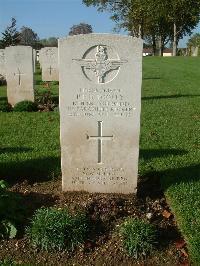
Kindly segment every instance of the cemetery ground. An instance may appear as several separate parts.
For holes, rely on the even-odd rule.
[[[0,112],[0,178],[5,180],[11,185],[9,190],[22,196],[22,201],[19,207],[23,212],[24,218],[16,239],[0,240],[0,259],[20,263],[32,265],[140,265],[189,265],[189,260],[195,265],[200,265],[200,257],[199,253],[200,241],[200,167],[199,163],[200,155],[199,129],[200,111],[200,81],[199,76],[200,62],[198,58],[181,57],[173,58],[162,58],[150,57],[144,59],[143,68],[143,81],[139,172],[140,179],[137,196],[129,195],[114,195],[79,193],[61,193],[59,126],[59,114],[57,110],[49,112],[45,108],[39,112]],[[87,240],[78,248],[71,252],[47,252],[32,248],[24,235],[24,229],[29,223],[34,211],[43,206],[47,207],[56,206],[60,208],[66,207],[73,213],[80,209],[88,214],[93,223],[92,230]],[[123,248],[121,239],[118,235],[119,225],[129,216],[138,217],[155,225],[158,230],[158,243],[154,252],[149,256],[138,261],[127,255]],[[40,75],[36,74],[36,86],[39,91],[48,90],[48,83],[40,82]],[[55,99],[58,97],[58,84],[51,83],[50,88]],[[0,86],[0,101],[6,98],[6,86]],[[7,206],[9,211],[12,206]],[[45,101],[49,99],[47,94]]]

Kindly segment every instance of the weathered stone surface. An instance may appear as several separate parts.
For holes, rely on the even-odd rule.
[[[5,49],[6,67],[7,89],[7,93],[8,101],[11,105],[15,105],[17,103],[21,101],[26,100],[34,101],[34,97],[33,74],[33,54],[32,47],[26,46],[10,46]]]
[[[58,48],[56,47],[45,47],[40,50],[40,62],[42,69],[42,80],[45,81],[57,81],[59,80],[58,61]]]
[[[108,193],[135,193],[137,185],[140,120],[141,96],[142,64],[142,40],[135,38],[117,35],[99,34],[88,34],[68,37],[59,40],[60,102],[61,130],[61,153],[62,175],[62,185],[64,191],[82,191]]]
[[[0,76],[3,76],[5,79],[6,74],[5,67],[5,50],[4,49],[0,49]]]
[[[33,49],[33,70],[35,74],[36,68],[36,51],[37,50]]]

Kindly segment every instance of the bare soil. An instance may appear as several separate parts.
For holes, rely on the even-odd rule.
[[[18,235],[17,239],[5,240],[0,240],[0,260],[9,259],[19,264],[32,265],[100,265],[98,266],[106,265],[110,266],[125,265],[189,265],[189,261],[185,244],[179,244],[184,242],[180,233],[177,228],[175,219],[168,206],[161,190],[157,179],[150,182],[147,180],[140,181],[137,195],[96,194],[71,192],[65,193],[61,192],[61,180],[51,181],[31,184],[26,181],[13,185],[11,190],[21,195],[23,199],[23,205],[28,210],[22,226],[22,230]],[[73,253],[63,252],[53,252],[49,253],[32,248],[24,235],[23,228],[27,226],[35,210],[43,206],[49,206],[66,207],[72,212],[79,210],[83,210],[87,212],[91,219],[94,225],[94,230],[83,245],[76,249]],[[117,229],[120,223],[126,218],[130,216],[148,220],[157,227],[159,234],[159,244],[151,256],[138,260],[128,256],[124,250],[121,239],[117,233]]]

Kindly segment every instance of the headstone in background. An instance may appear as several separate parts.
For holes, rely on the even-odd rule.
[[[33,49],[33,70],[35,74],[36,68],[36,51],[37,50]]]
[[[7,93],[8,101],[13,107],[17,103],[21,101],[26,100],[34,101],[34,97],[33,74],[33,54],[32,47],[28,46],[10,46],[5,49],[6,67],[7,89]]]
[[[42,67],[42,49],[40,49],[38,53],[38,61],[40,65],[40,70]]]
[[[198,53],[199,47],[191,47],[191,50],[192,56],[197,57],[198,55]]]
[[[56,47],[46,47],[41,49],[41,54],[40,52],[41,57],[40,62],[41,62],[42,70],[42,80],[45,81],[57,81],[59,80],[58,61],[58,48]]]
[[[139,143],[141,99],[142,61],[142,40],[136,38],[117,35],[99,34],[88,34],[84,35],[72,36],[59,40],[59,73],[60,90],[59,94],[61,123],[61,153],[62,175],[62,186],[64,191],[82,191],[108,193],[136,193],[138,169]]]
[[[36,50],[36,62],[39,62],[39,54],[40,50]]]
[[[4,49],[0,49],[0,77],[5,79],[6,77],[5,62],[5,50]]]

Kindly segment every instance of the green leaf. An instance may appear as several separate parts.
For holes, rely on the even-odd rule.
[[[17,233],[17,230],[14,224],[11,222],[7,220],[3,220],[5,221],[2,221],[2,226],[3,226],[6,237],[10,238],[11,239],[15,237]]]
[[[0,189],[4,189],[8,188],[8,185],[6,181],[2,180],[0,180]]]

